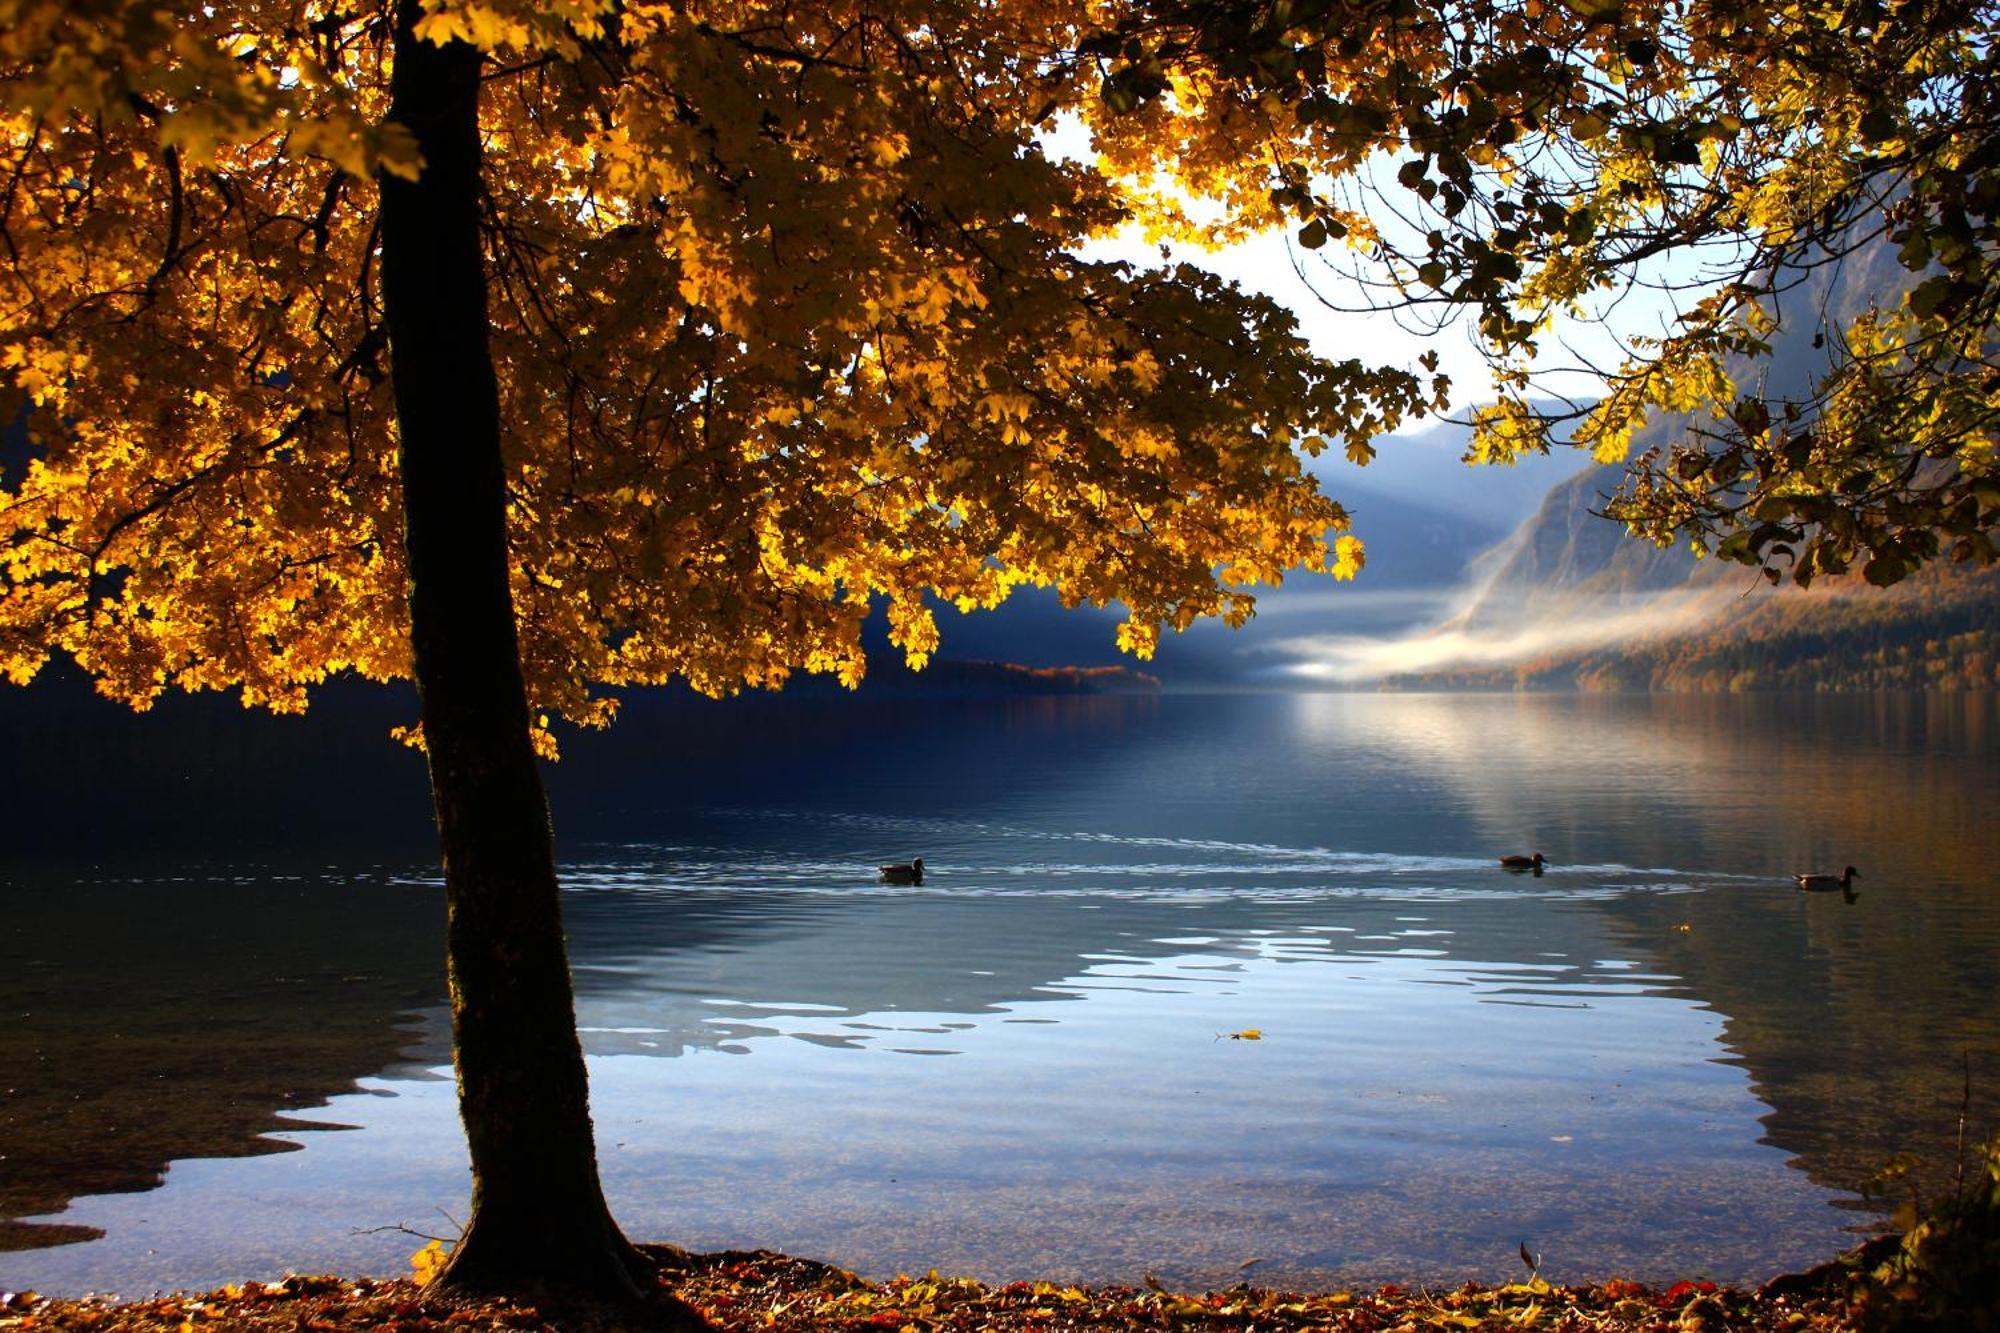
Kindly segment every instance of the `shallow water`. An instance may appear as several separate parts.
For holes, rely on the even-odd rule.
[[[572,950],[607,1191],[630,1232],[701,1248],[767,1244],[884,1275],[902,1269],[1203,1284],[1508,1278],[1524,1241],[1554,1277],[1763,1277],[1848,1244],[1861,1182],[1898,1149],[1949,1167],[1968,1061],[1974,1132],[1994,1126],[2000,959],[2000,720],[1989,697],[1703,699],[1337,695],[898,703],[792,700],[640,708],[608,736],[579,739],[553,775]],[[76,1226],[103,1238],[0,1253],[0,1286],[139,1292],[299,1269],[396,1270],[417,1242],[388,1226],[445,1232],[466,1198],[437,975],[437,895],[421,838],[421,773],[382,743],[312,767],[325,738],[159,749],[143,738],[88,780],[106,814],[66,836],[59,774],[29,844],[4,863],[0,1028],[0,1200],[0,1243],[41,1244]],[[1859,864],[1861,896],[1797,894],[1790,873]],[[932,871],[921,890],[873,884],[869,866],[919,854]],[[1553,863],[1541,878],[1503,874],[1494,855],[1541,849]],[[46,776],[60,761],[19,746],[12,761]]]

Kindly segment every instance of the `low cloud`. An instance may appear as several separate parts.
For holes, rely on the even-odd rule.
[[[1509,666],[1562,653],[1587,651],[1684,632],[1712,622],[1722,600],[1733,600],[1736,594],[1712,586],[1669,590],[1636,601],[1631,595],[1565,597],[1558,608],[1517,624],[1479,625],[1463,613],[1428,631],[1391,638],[1351,634],[1299,635],[1276,640],[1264,646],[1269,657],[1288,659],[1274,669],[1275,676],[1299,684],[1363,685],[1393,676],[1455,669]]]

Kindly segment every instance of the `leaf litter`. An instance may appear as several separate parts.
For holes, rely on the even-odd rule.
[[[1009,1333],[1068,1333],[1073,1330],[1237,1330],[1260,1333],[1314,1330],[1410,1333],[1532,1329],[1556,1333],[1716,1333],[1751,1329],[1811,1333],[1852,1328],[1858,1267],[1838,1262],[1749,1291],[1689,1280],[1658,1288],[1622,1279],[1577,1286],[1557,1286],[1536,1275],[1523,1282],[1442,1289],[1390,1285],[1368,1290],[1298,1293],[1244,1285],[1206,1293],[1180,1293],[1151,1280],[1144,1287],[1073,1285],[1044,1281],[993,1284],[935,1273],[874,1282],[837,1267],[766,1251],[687,1254],[667,1247],[647,1246],[662,1264],[661,1285],[721,1330],[738,1332],[1003,1330]],[[290,1275],[271,1283],[245,1282],[200,1295],[179,1294],[123,1303],[0,1293],[0,1330],[118,1330],[133,1333],[201,1333],[205,1330],[282,1330],[289,1333],[374,1329],[395,1333],[452,1333],[470,1329],[603,1330],[647,1327],[646,1315],[521,1297],[480,1299],[426,1290],[413,1281]]]

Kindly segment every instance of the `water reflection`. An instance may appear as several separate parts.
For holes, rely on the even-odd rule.
[[[569,885],[568,917],[608,1188],[634,1232],[701,1245],[776,1244],[863,1267],[1226,1282],[1251,1258],[1263,1281],[1500,1277],[1520,1240],[1546,1253],[1552,1274],[1757,1277],[1838,1249],[1853,1188],[1893,1149],[1949,1157],[1963,1050],[1973,1059],[1975,1131],[1994,1120],[1997,830],[1985,816],[2000,749],[1989,699],[1301,698],[1033,700],[1016,704],[640,706],[611,735],[578,740],[552,778]],[[286,1094],[335,1099],[325,1114],[366,1128],[311,1140],[282,1188],[253,1163],[172,1171],[152,1198],[85,1198],[57,1222],[107,1230],[108,1240],[9,1258],[0,1276],[56,1289],[244,1276],[244,1253],[193,1223],[217,1196],[271,1189],[272,1225],[303,1265],[394,1268],[401,1257],[346,1230],[457,1209],[464,1186],[446,1095],[396,1074],[367,1084],[396,1098],[338,1096],[345,1081],[393,1067],[406,1006],[434,1003],[435,942],[420,889],[358,898],[334,875],[288,899],[268,866],[229,912],[175,924],[156,913],[118,955],[120,1015],[171,1011],[183,990],[229,976],[217,942],[196,969],[147,969],[163,938],[227,939],[232,913],[319,942],[337,915],[356,937],[327,942],[322,962],[401,940],[412,954],[379,970],[413,983],[346,1007],[330,981],[313,991],[313,1012],[353,1012],[323,1075],[251,1090],[186,1063],[167,1072],[197,1134],[132,1153],[114,1133],[84,1132],[128,1164],[112,1185],[76,1170],[49,1199],[147,1183],[165,1159],[267,1149]],[[1854,861],[1864,869],[1859,900],[1796,893],[1790,874]],[[36,1038],[94,1087],[123,1078],[68,1053],[102,1044],[83,1022]],[[931,871],[922,890],[875,884],[872,866],[917,854]],[[1502,875],[1493,857],[1536,846],[1552,859],[1542,878]],[[269,1059],[234,1010],[211,1048]],[[298,944],[258,944],[284,978],[309,969]],[[244,1008],[264,1013],[274,986],[243,970]],[[85,910],[91,929],[116,934],[127,907]],[[305,1032],[321,1020],[280,1009],[271,1032]],[[44,1013],[91,1012],[66,991]],[[285,1233],[301,1211],[325,1225]]]
[[[1355,894],[1312,901],[1176,893],[1156,898],[965,894],[846,903],[811,932],[708,951],[697,986],[592,986],[583,1003],[591,1047],[603,1057],[681,1053],[685,1061],[603,1059],[598,1120],[616,1140],[606,1171],[622,1210],[705,1244],[780,1243],[880,1271],[933,1261],[999,1276],[1035,1271],[1100,1277],[1149,1272],[1218,1283],[1251,1257],[1272,1281],[1493,1274],[1522,1238],[1550,1250],[1566,1272],[1781,1265],[1837,1243],[1838,1220],[1814,1190],[1740,1129],[1756,1114],[1741,1075],[1712,1062],[1715,1020],[1662,992],[1671,980],[1616,952],[1590,908],[1561,894],[1446,900]],[[712,1175],[688,1166],[720,1160],[742,1168]],[[637,1184],[675,1179],[670,1198]],[[1217,1040],[1257,1026],[1260,1042]]]
[[[101,1228],[68,1220],[32,1224],[19,1219],[59,1213],[73,1196],[149,1190],[182,1158],[280,1153],[300,1145],[271,1135],[305,1127],[299,1115],[403,1059],[430,1064],[441,1054],[434,1040],[426,1051],[406,1027],[410,1009],[442,1003],[438,961],[442,938],[435,894],[379,884],[312,881],[260,867],[225,881],[199,874],[156,881],[92,877],[51,882],[24,875],[5,886],[6,928],[0,931],[0,1251],[88,1240]]]
[[[1297,702],[1301,717],[1333,742],[1357,736],[1448,787],[1484,831],[1566,849],[1560,860],[1618,859],[1785,877],[1802,870],[1831,870],[1867,854],[1864,887],[1928,889],[1939,884],[1992,890],[2000,860],[2000,836],[1990,818],[2000,723],[1990,694],[1853,696],[1411,696],[1390,701],[1348,696],[1305,696]]]

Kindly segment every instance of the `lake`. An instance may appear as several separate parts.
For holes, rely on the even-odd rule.
[[[609,735],[575,738],[551,774],[571,948],[607,1193],[630,1234],[702,1248],[770,1246],[886,1276],[900,1270],[1208,1285],[1510,1280],[1525,1242],[1551,1278],[1759,1279],[1831,1256],[1874,1220],[1857,1191],[1896,1152],[1917,1154],[1927,1188],[1949,1175],[1961,1122],[1990,1133],[2000,1102],[2000,701],[1990,696],[1618,697],[1328,694],[936,701],[819,698],[640,702]],[[439,916],[420,761],[385,738],[404,703],[352,696],[301,721],[250,719],[196,700],[128,721],[91,701],[15,695],[0,760],[14,815],[0,877],[0,1288],[130,1295],[298,1271],[403,1272],[415,1231],[448,1234],[469,1193],[449,1074]],[[1859,896],[1796,893],[1792,873],[1860,866]],[[921,889],[876,884],[871,866],[920,854],[930,871]],[[1502,873],[1496,855],[1541,850],[1541,877]]]

